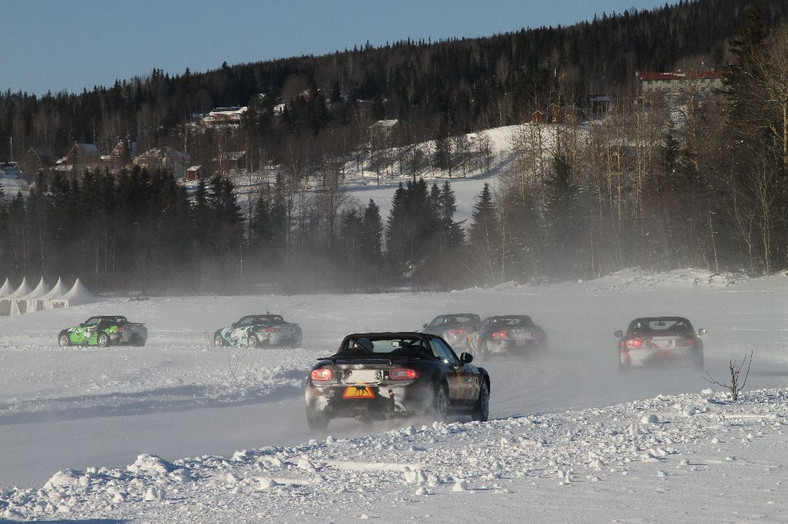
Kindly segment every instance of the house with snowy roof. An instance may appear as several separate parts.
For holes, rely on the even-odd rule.
[[[99,166],[101,162],[101,154],[99,148],[94,144],[75,142],[65,157],[59,160],[56,169],[63,171],[70,171],[76,173],[81,173],[86,170],[96,170]]]

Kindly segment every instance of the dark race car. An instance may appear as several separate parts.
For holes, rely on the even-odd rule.
[[[615,336],[619,338],[618,345],[619,365],[620,369],[626,369],[672,363],[684,363],[699,368],[703,368],[703,344],[700,337],[706,334],[706,329],[700,329],[696,332],[689,320],[683,317],[675,316],[660,316],[636,318],[629,325],[626,332],[616,331]]]
[[[62,330],[58,336],[58,342],[60,346],[80,345],[94,345],[104,347],[111,345],[125,345],[144,346],[148,337],[147,327],[141,323],[129,322],[125,316],[94,316],[74,327]]]
[[[466,414],[479,421],[486,421],[489,413],[490,379],[486,370],[471,364],[473,357],[466,352],[458,356],[444,340],[434,335],[414,332],[353,334],[345,337],[336,353],[329,357],[320,358],[307,377],[305,387],[307,421],[310,429],[325,429],[332,418],[353,417],[362,420],[377,420],[429,414],[440,421],[451,415]]]
[[[243,317],[229,326],[217,330],[214,335],[214,343],[215,347],[228,346],[271,347],[283,347],[287,346],[296,347],[302,343],[302,330],[298,324],[285,321],[281,315],[271,314],[260,314],[258,315],[248,315]]]
[[[483,320],[478,330],[471,334],[469,340],[471,348],[484,360],[495,354],[507,354],[530,355],[536,349],[545,347],[547,342],[547,335],[542,328],[534,323],[530,316],[526,315],[489,316]]]
[[[468,335],[477,330],[481,322],[479,315],[471,313],[455,313],[436,316],[429,324],[424,324],[422,332],[440,336],[454,348],[458,350],[468,348]]]

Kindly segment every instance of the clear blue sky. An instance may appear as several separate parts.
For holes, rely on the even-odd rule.
[[[196,73],[218,68],[226,61],[229,65],[309,54],[318,55],[370,44],[375,46],[407,39],[439,40],[456,37],[476,37],[543,26],[570,25],[582,20],[592,20],[595,15],[621,13],[628,9],[647,10],[678,2],[675,0],[256,0],[0,0],[0,91],[23,92],[38,95],[63,91],[77,92],[148,74],[155,68],[173,75],[181,75],[187,68]]]

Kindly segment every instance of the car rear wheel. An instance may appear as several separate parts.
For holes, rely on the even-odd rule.
[[[110,345],[110,343],[109,336],[105,333],[100,333],[97,338],[97,342],[98,346],[102,347],[106,347]]]
[[[65,334],[61,334],[58,338],[58,342],[60,347],[65,347],[70,345],[70,341],[67,334],[63,333]]]
[[[433,412],[434,417],[438,421],[444,421],[448,418],[449,408],[449,398],[448,389],[445,383],[440,385],[435,393]]]
[[[308,407],[306,411],[307,419],[307,424],[311,430],[325,430],[328,426],[330,421],[330,417],[321,412],[316,411]]]
[[[479,396],[472,412],[472,418],[477,421],[487,421],[489,416],[489,399],[490,401],[489,386],[485,380],[481,385]]]

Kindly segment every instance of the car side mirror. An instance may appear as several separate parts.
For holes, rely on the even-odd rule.
[[[463,364],[467,364],[472,362],[473,360],[473,356],[469,353],[462,353],[460,356],[460,363]]]
[[[698,331],[698,335],[701,336],[703,336],[707,334],[707,330],[704,328],[700,328]]]
[[[623,336],[623,332],[620,330],[616,330],[614,334],[615,337],[620,338]]]
[[[231,326],[231,327],[235,328],[239,325],[238,324],[237,322],[233,322]]]

